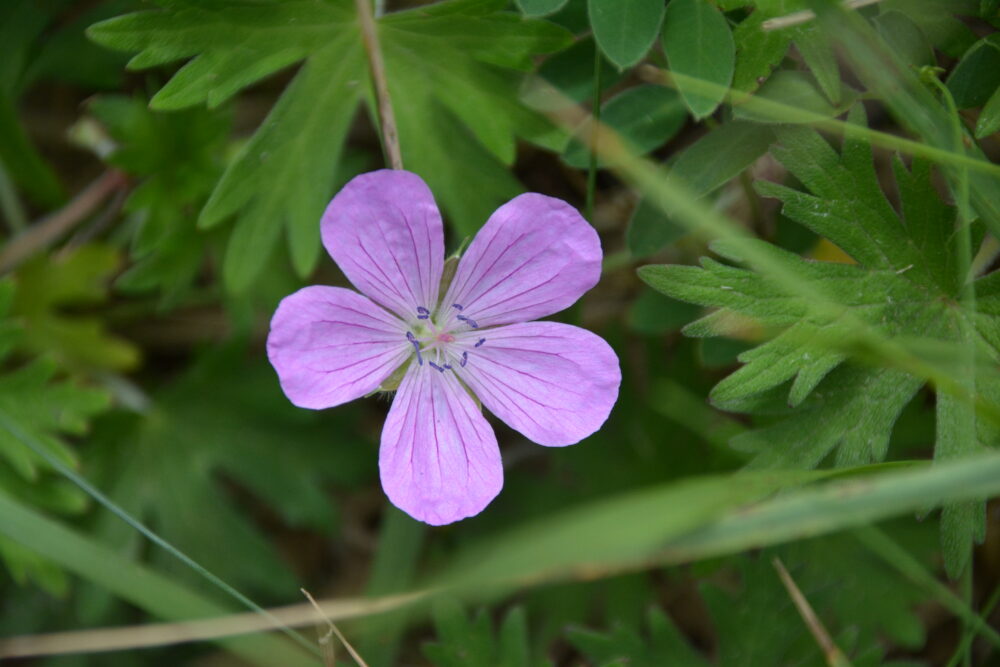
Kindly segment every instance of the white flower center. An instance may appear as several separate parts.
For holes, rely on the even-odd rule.
[[[455,316],[456,323],[450,319],[452,312],[445,312],[441,319],[451,325],[447,328],[443,325],[439,327],[435,322],[431,312],[425,307],[417,307],[417,319],[424,322],[406,333],[407,340],[413,345],[418,362],[421,366],[426,361],[430,367],[441,372],[454,369],[453,364],[457,363],[461,368],[467,365],[469,358],[469,350],[481,347],[486,339],[481,338],[473,344],[458,340],[453,332],[459,328],[478,329],[478,322],[463,313],[464,307],[453,303],[452,308],[460,313]]]

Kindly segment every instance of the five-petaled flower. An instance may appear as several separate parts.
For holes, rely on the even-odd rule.
[[[382,485],[391,502],[415,518],[437,526],[478,514],[501,490],[503,474],[497,439],[472,395],[501,420],[536,443],[549,446],[573,445],[602,426],[617,398],[621,378],[618,357],[603,339],[581,328],[554,322],[530,322],[567,308],[599,281],[602,252],[597,234],[577,211],[561,200],[533,193],[520,195],[495,211],[468,247],[443,295],[439,294],[445,262],[442,220],[430,190],[417,175],[405,171],[381,170],[354,177],[331,201],[320,223],[324,247],[361,294],[340,287],[308,286],[282,300],[272,320],[266,349],[286,395],[297,406],[314,409],[330,408],[373,392],[399,368],[406,367],[382,431],[379,462]]]

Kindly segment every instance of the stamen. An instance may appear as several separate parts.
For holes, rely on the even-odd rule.
[[[464,308],[465,307],[461,305],[456,303],[457,304],[452,304],[452,307],[460,311],[462,311]]]
[[[486,340],[485,338],[481,338],[475,343],[474,347],[478,348],[484,344]]]
[[[468,353],[464,350],[462,354],[462,360],[461,358],[460,365],[461,367],[465,367],[468,361]]]
[[[428,361],[429,366],[442,373],[446,370],[444,367],[440,366],[433,362]]]
[[[418,319],[429,319],[430,311],[424,307],[418,306],[417,309],[418,315]]]
[[[420,343],[412,332],[407,332],[406,335],[408,341],[414,346],[416,353],[419,365],[423,365],[423,360],[422,360]]]
[[[458,315],[457,318],[458,320],[466,322],[469,326],[475,329],[478,328],[478,324],[472,319],[466,316],[462,315]]]

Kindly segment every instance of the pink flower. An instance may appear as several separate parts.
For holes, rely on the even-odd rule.
[[[373,392],[403,364],[407,366],[382,431],[379,462],[382,485],[392,503],[415,518],[437,526],[478,514],[501,491],[503,474],[497,439],[472,395],[501,420],[538,444],[565,447],[590,435],[603,424],[617,398],[621,378],[617,355],[603,339],[578,327],[552,322],[530,322],[567,308],[599,281],[602,254],[598,235],[577,211],[561,200],[533,193],[520,195],[496,210],[468,247],[442,299],[440,289],[444,264],[443,222],[430,190],[418,176],[407,171],[381,170],[354,177],[331,201],[320,223],[324,247],[361,294],[340,287],[308,286],[282,300],[272,320],[266,349],[286,395],[296,406],[318,410],[339,405]]]

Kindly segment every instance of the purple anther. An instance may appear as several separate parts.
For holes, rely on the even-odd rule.
[[[446,369],[444,367],[440,366],[433,362],[428,361],[428,363],[430,367],[431,367],[438,371],[443,373]]]
[[[462,356],[462,360],[461,358],[460,365],[461,367],[465,367],[468,361],[468,353],[464,351],[463,350]]]
[[[452,370],[452,366],[450,364],[446,363],[444,365],[443,363],[443,368],[447,370]]]
[[[485,338],[481,338],[475,343],[474,347],[478,348],[484,344],[486,340]]]
[[[458,320],[463,321],[473,328],[478,328],[478,324],[472,319],[466,316],[462,315],[458,315],[457,318]]]
[[[459,311],[461,311],[465,308],[461,305],[456,303],[451,306]]]
[[[419,366],[423,364],[423,360],[422,360],[420,344],[412,332],[407,332],[406,336],[408,340],[415,348]]]
[[[429,319],[430,314],[429,310],[423,307],[418,306],[417,309],[418,315],[418,319]]]

